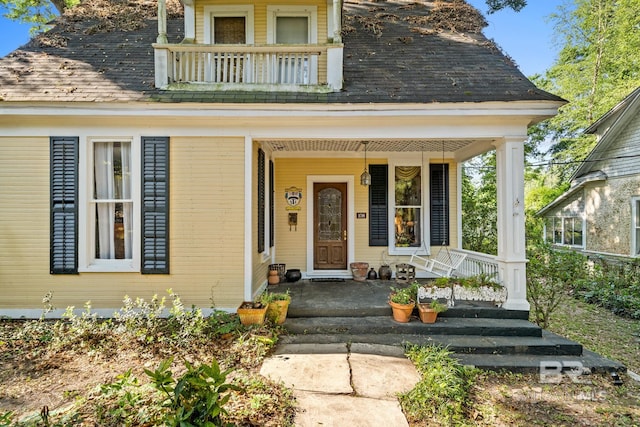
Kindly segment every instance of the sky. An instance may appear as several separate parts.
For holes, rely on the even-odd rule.
[[[511,10],[503,10],[491,15],[486,14],[487,8],[485,0],[467,0],[485,15],[489,25],[484,31],[485,35],[496,42],[518,65],[522,72],[527,76],[541,74],[552,65],[556,57],[558,47],[553,41],[553,33],[552,24],[545,18],[558,10],[556,8],[566,0],[529,0],[527,6],[518,13]],[[29,26],[16,23],[0,16],[0,57],[5,55],[29,41]],[[0,15],[4,14],[5,10],[0,6]]]

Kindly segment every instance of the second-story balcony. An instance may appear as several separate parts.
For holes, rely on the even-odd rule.
[[[220,45],[198,44],[154,44],[156,60],[156,86],[161,88],[183,90],[249,90],[325,92],[340,90],[342,86],[342,44],[312,45]]]

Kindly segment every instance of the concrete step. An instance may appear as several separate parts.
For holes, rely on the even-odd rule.
[[[551,382],[555,380],[570,381],[589,381],[583,376],[578,377],[571,374],[582,369],[587,373],[607,374],[614,372],[626,372],[626,367],[618,362],[606,358],[585,349],[582,355],[538,355],[504,354],[485,355],[481,354],[462,354],[458,353],[451,355],[465,365],[475,366],[480,369],[494,371],[506,371],[520,373],[538,373],[547,375],[546,381]]]
[[[545,332],[542,337],[511,337],[491,336],[449,335],[386,334],[318,334],[286,335],[280,336],[280,344],[365,344],[402,347],[408,344],[421,345],[437,345],[457,354],[480,354],[484,355],[505,354],[550,355],[566,355],[581,356],[583,349],[581,345],[551,333]]]
[[[298,303],[290,306],[287,315],[290,318],[307,317],[362,317],[385,316],[391,316],[391,307],[386,303],[380,303],[367,306],[357,306],[346,304],[333,304],[328,306],[306,305],[303,303]],[[490,306],[472,305],[462,305],[450,308],[446,312],[440,313],[439,317],[448,318],[454,318],[458,317],[467,318],[485,318],[508,319],[516,319],[527,320],[529,317],[529,311],[509,310]]]
[[[328,318],[322,317],[288,318],[284,324],[285,329],[293,334],[323,334],[327,335],[340,334],[360,335],[393,334],[422,335],[426,336],[443,335],[494,336],[521,337],[542,337],[542,328],[525,320],[517,319],[469,318],[439,318],[435,324],[423,324],[417,318],[407,323],[397,323],[389,316],[337,317]]]

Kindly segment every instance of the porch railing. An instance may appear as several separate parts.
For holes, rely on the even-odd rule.
[[[502,279],[500,276],[499,266],[496,256],[465,250],[458,250],[468,255],[456,271],[456,275],[462,277],[468,277],[482,274],[491,277],[498,283],[502,283]]]
[[[285,86],[289,88],[299,86],[319,86],[319,63],[327,64],[327,68],[335,65],[329,64],[336,55],[329,50],[340,49],[340,72],[341,70],[341,45],[216,45],[191,44],[154,44],[156,55],[156,73],[160,73],[160,80],[156,80],[157,85],[161,80],[164,86],[187,83],[206,85],[243,85],[247,90],[249,86]],[[327,82],[331,80],[331,73],[327,72]],[[319,60],[323,54],[328,58],[323,61]]]

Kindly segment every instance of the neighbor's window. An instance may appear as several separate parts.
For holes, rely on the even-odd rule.
[[[94,258],[104,260],[132,259],[133,239],[133,211],[134,205],[132,197],[131,148],[131,141],[100,141],[93,144],[94,159],[93,182],[93,198],[91,202],[95,205],[94,215],[95,249]]]
[[[547,217],[545,223],[545,241],[551,243],[559,245],[579,246],[583,246],[583,220],[578,217]]]
[[[633,241],[632,254],[635,255],[640,255],[640,198],[633,198],[632,201],[632,243]]]
[[[395,216],[394,220],[395,224],[395,247],[421,247],[421,226],[422,191],[421,184],[422,179],[420,166],[395,166]]]

